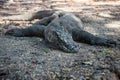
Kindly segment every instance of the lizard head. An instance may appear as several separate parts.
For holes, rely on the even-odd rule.
[[[59,27],[61,28],[56,28],[52,30],[51,29],[50,33],[48,29],[47,36],[48,37],[46,37],[48,42],[50,42],[56,46],[57,47],[66,52],[73,53],[79,52],[78,51],[78,47],[76,43],[74,42],[70,33],[67,32],[69,31],[67,31],[63,28]]]

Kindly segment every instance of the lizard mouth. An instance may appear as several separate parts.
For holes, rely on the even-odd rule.
[[[72,45],[67,45],[63,44],[62,47],[59,47],[65,51],[65,52],[74,53],[78,52],[78,47],[76,45],[72,46],[74,45],[70,46]]]
[[[79,50],[77,45],[73,40],[71,35],[67,32],[62,32],[61,34],[57,35],[58,39],[56,40],[58,40],[58,44],[56,45],[58,45],[60,49],[64,50],[65,52],[74,53],[78,52],[78,50]]]
[[[78,52],[78,47],[76,43],[74,42],[70,42],[70,40],[66,42],[63,42],[59,41],[61,42],[57,45],[59,45],[60,49],[64,50],[65,52],[74,53]]]

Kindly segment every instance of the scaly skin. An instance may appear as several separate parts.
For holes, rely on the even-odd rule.
[[[79,51],[77,50],[79,50],[77,45],[75,41],[80,42],[82,42],[93,45],[107,46],[109,46],[107,47],[116,45],[116,42],[112,40],[105,39],[103,38],[97,37],[92,34],[82,30],[82,24],[81,20],[74,15],[74,14],[61,11],[55,11],[51,16],[43,18],[39,23],[38,25],[34,25],[30,27],[23,29],[13,29],[6,32],[7,35],[11,35],[19,37],[30,36],[35,36],[42,37],[48,42],[52,44],[56,47],[57,47],[66,52],[74,53]]]

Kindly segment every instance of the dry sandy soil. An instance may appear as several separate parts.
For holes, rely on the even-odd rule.
[[[118,45],[117,47],[109,48],[101,46],[95,46],[82,43],[77,43],[79,46],[79,52],[77,53],[66,53],[59,50],[57,50],[49,48],[43,39],[38,37],[21,37],[5,36],[4,34],[7,30],[18,27],[19,28],[24,28],[24,27],[32,25],[32,23],[36,22],[38,20],[28,21],[18,21],[2,20],[3,16],[4,17],[15,15],[23,14],[27,12],[36,12],[41,10],[52,9],[61,9],[66,11],[71,12],[77,13],[81,15],[81,20],[83,21],[84,29],[85,30],[92,33],[97,36],[114,39],[118,43],[120,43],[120,3],[119,1],[115,2],[81,2],[83,3],[77,2],[65,2],[54,0],[48,1],[43,0],[44,2],[38,1],[40,0],[34,0],[33,2],[29,2],[33,0],[22,0],[19,2],[20,0],[19,0],[15,2],[5,3],[1,9],[0,7],[0,80],[120,80],[120,46]]]

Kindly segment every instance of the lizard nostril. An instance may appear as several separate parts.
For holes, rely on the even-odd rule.
[[[78,46],[75,45],[73,48],[74,53],[75,52],[78,52],[79,49]]]

